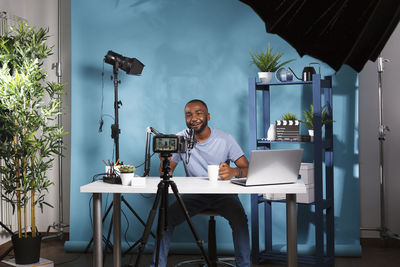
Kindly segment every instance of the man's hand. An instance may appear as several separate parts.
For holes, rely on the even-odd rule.
[[[219,166],[219,175],[223,180],[227,180],[231,178],[236,175],[237,170],[236,168],[232,168],[226,163],[221,163]]]

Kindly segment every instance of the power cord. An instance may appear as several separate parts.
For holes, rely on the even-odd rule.
[[[98,132],[100,133],[102,132],[102,128],[104,124],[104,122],[103,117],[107,117],[105,116],[112,118],[113,121],[115,121],[114,117],[108,114],[103,114],[104,106],[104,72],[104,68],[105,62],[103,58],[102,72],[101,75],[102,75],[102,79],[101,96],[101,108],[99,126]]]

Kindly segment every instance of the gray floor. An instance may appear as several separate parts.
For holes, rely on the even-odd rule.
[[[376,242],[365,242],[368,244],[363,244],[362,257],[336,257],[335,262],[335,267],[400,267],[400,247],[391,245],[385,248],[380,244]],[[92,254],[74,253],[66,253],[63,248],[63,244],[65,241],[57,239],[44,240],[42,244],[41,257],[54,261],[55,266],[69,267],[92,266]],[[197,258],[197,255],[170,255],[168,262],[168,266],[173,266],[177,263],[187,259]],[[123,264],[135,264],[136,254],[131,254],[123,257]],[[143,266],[149,266],[150,260],[150,255],[144,255],[140,265]],[[105,267],[112,266],[112,254],[107,254],[106,259]],[[266,266],[272,267],[283,266],[269,263],[265,263],[261,265],[251,265],[255,267]],[[7,266],[5,265],[0,263],[0,266]],[[189,266],[197,266],[195,265],[186,265]]]

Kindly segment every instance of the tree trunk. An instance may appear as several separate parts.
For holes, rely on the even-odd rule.
[[[18,228],[18,237],[21,238],[22,236],[22,231],[21,204],[20,205],[21,199],[21,194],[19,190],[18,189],[16,193],[17,197],[17,208]],[[16,186],[17,190],[20,186],[19,178],[20,176],[20,170],[19,161],[17,156],[17,152],[18,136],[14,136],[14,143],[15,159],[16,171],[16,175],[17,181]]]
[[[33,188],[31,191],[31,221],[32,233],[32,237],[36,237],[36,221],[35,204],[35,191]]]
[[[27,232],[28,228],[27,230],[27,211],[26,202],[24,205],[24,235],[26,239],[28,237]]]

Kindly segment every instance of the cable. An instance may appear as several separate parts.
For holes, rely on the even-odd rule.
[[[54,266],[56,266],[62,265],[76,261],[83,255],[82,253],[80,254],[76,257],[70,260],[65,261],[60,263],[56,263],[55,261]]]
[[[98,173],[100,174],[95,174],[92,178],[92,182],[99,180],[101,179],[96,179],[97,177],[106,175],[106,173]]]
[[[127,216],[123,210],[121,210],[123,215],[124,215],[124,217],[126,221],[126,228],[124,233],[124,237],[126,242],[128,245],[129,248],[131,246],[129,242],[127,237],[127,233],[129,229],[130,226],[129,221],[127,217]]]
[[[144,165],[146,163],[144,162],[142,163],[137,166],[134,167],[137,168],[138,168]],[[156,154],[154,151],[153,153],[150,157],[150,158],[154,156]]]
[[[99,133],[102,132],[102,128],[104,124],[104,122],[103,117],[107,117],[105,116],[112,118],[112,119],[115,123],[115,118],[111,115],[107,114],[103,114],[104,106],[104,71],[104,60],[103,58],[102,75],[101,73],[102,77],[101,96],[101,109],[100,114],[99,129],[98,131]]]
[[[104,64],[105,66],[104,62],[105,62],[103,58],[102,75],[101,73],[102,77],[102,81],[101,96],[101,102],[100,123],[99,130],[97,131],[102,132],[102,127],[104,123],[103,119],[103,115],[104,99]]]

